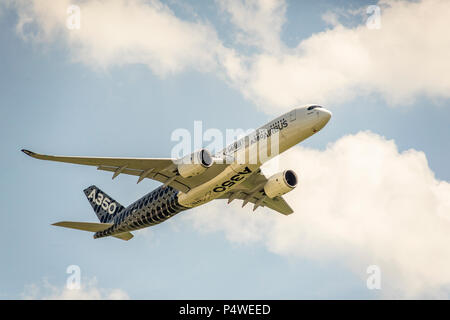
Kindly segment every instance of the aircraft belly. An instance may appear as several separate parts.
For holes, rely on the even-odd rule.
[[[179,192],[178,199],[181,204],[186,207],[195,207],[206,203],[221,196],[222,194],[232,190],[249,177],[265,162],[287,150],[293,146],[304,140],[313,134],[309,127],[304,125],[292,125],[284,130],[280,130],[281,133],[279,137],[278,152],[273,153],[269,142],[267,142],[265,147],[258,152],[268,156],[263,159],[259,154],[255,164],[245,164],[233,163],[218,175],[207,182],[192,189],[188,193]],[[238,152],[245,153],[245,159],[251,159],[249,156],[249,146],[233,154],[237,158]],[[248,169],[250,172],[247,174],[244,172]],[[265,154],[261,152],[266,152]]]
[[[208,182],[201,185],[191,190],[187,193],[180,192],[178,195],[178,200],[180,204],[186,207],[195,207],[206,203],[221,196],[224,193],[228,192],[233,189],[253,174],[261,166],[257,164],[240,164],[234,163],[229,166],[220,174]]]

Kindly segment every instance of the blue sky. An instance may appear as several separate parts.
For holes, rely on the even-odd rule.
[[[327,298],[336,299],[385,297],[382,291],[366,289],[365,264],[391,257],[378,249],[372,256],[370,249],[361,263],[352,264],[347,261],[359,260],[358,252],[348,256],[347,250],[323,253],[318,257],[304,249],[297,254],[270,246],[270,238],[263,241],[237,241],[228,235],[229,230],[218,228],[207,230],[194,222],[200,212],[202,224],[218,215],[208,216],[209,206],[225,214],[229,208],[224,204],[208,204],[194,215],[195,208],[149,230],[138,232],[132,241],[126,242],[110,239],[93,240],[90,234],[51,227],[51,223],[62,220],[95,221],[95,216],[81,191],[93,183],[126,205],[157,187],[158,183],[147,180],[137,185],[134,177],[121,176],[112,182],[110,175],[92,168],[36,161],[20,153],[22,148],[48,154],[139,157],[168,157],[174,144],[169,137],[176,128],[192,129],[195,120],[202,120],[204,128],[255,128],[288,109],[291,101],[303,101],[302,87],[290,98],[277,105],[277,93],[261,93],[260,89],[245,87],[244,83],[256,75],[234,82],[220,64],[204,70],[183,60],[181,69],[158,72],[159,55],[150,49],[143,54],[155,54],[155,60],[129,61],[120,54],[106,59],[106,66],[96,67],[100,55],[86,36],[70,40],[63,34],[44,33],[43,39],[33,38],[46,23],[30,2],[0,6],[0,71],[2,172],[1,195],[3,222],[1,228],[3,262],[0,266],[0,298],[15,299],[30,295],[30,285],[40,289],[31,297],[42,298],[64,290],[67,265],[79,265],[85,283],[93,279],[103,293],[117,288],[133,299],[282,299]],[[318,152],[324,152],[328,146],[345,136],[367,131],[394,141],[400,153],[411,148],[423,152],[436,181],[446,184],[450,179],[448,164],[450,160],[450,100],[444,89],[433,91],[425,84],[421,87],[415,83],[408,87],[405,102],[389,101],[389,92],[364,78],[366,88],[357,87],[363,94],[347,94],[336,97],[325,89],[306,88],[304,94],[309,98],[317,91],[334,116],[324,130],[301,144]],[[320,35],[322,31],[344,28],[352,31],[353,26],[333,26],[323,20],[324,13],[364,8],[373,2],[363,1],[282,2],[280,30],[274,48],[281,43],[280,52],[271,52],[265,47],[267,39],[261,40],[230,17],[237,12],[226,4],[211,3],[203,7],[193,0],[185,7],[175,0],[163,4],[178,19],[208,26],[216,32],[216,41],[250,59],[259,53],[289,55],[300,42]],[[420,297],[433,296],[448,284],[448,263],[445,259],[433,279],[419,266],[407,270],[406,274],[424,281],[414,293]],[[408,278],[385,295],[397,297],[409,296]],[[18,32],[19,13],[30,15],[35,21],[25,29],[25,37]],[[386,267],[392,280],[408,263]],[[364,25],[364,17],[355,14],[348,22],[354,25]],[[448,38],[442,42],[443,52],[449,52]],[[351,92],[355,87],[342,85],[342,92]],[[83,45],[92,49],[80,58]],[[327,252],[327,243],[321,243],[319,252]],[[81,10],[90,10],[86,2],[81,2]],[[235,40],[240,31],[244,34],[243,41]],[[307,186],[291,197],[300,197]],[[445,203],[437,199],[432,208]],[[249,210],[242,210],[239,214],[249,216]],[[148,6],[146,2],[135,1],[141,6]],[[448,79],[439,79],[439,83],[448,83]],[[164,36],[165,29],[157,31]]]

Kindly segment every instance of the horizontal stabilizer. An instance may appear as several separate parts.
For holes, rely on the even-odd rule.
[[[74,229],[86,231],[95,232],[102,231],[107,229],[113,225],[112,223],[102,223],[82,222],[62,221],[63,222],[58,222],[51,225]]]
[[[129,232],[124,232],[126,233],[121,233],[116,235],[112,235],[113,237],[123,240],[127,241],[133,238],[133,234],[132,234]]]

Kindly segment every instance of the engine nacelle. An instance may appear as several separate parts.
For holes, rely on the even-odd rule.
[[[297,186],[298,180],[296,175],[294,171],[290,170],[285,170],[287,171],[277,173],[269,178],[267,182],[264,186],[264,191],[269,198],[272,198],[283,195],[292,190]]]
[[[187,178],[191,177],[196,176],[203,173],[208,168],[213,164],[213,160],[211,155],[209,151],[205,149],[200,150],[195,152],[182,158],[177,166],[178,172],[183,178]]]

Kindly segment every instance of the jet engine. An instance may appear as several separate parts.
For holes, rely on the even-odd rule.
[[[287,171],[277,173],[269,178],[267,182],[264,186],[264,191],[269,198],[272,198],[286,194],[288,192],[293,190],[297,185],[298,180],[296,175],[294,171],[290,170],[285,170]]]
[[[203,173],[208,168],[213,164],[213,160],[211,155],[209,151],[205,149],[200,150],[195,152],[182,158],[178,164],[177,167],[179,175],[185,178],[193,177]]]

